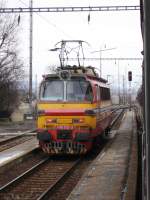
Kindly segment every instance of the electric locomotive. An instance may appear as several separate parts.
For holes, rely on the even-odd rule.
[[[57,72],[53,74],[48,74],[44,76],[40,86],[39,99],[37,106],[37,128],[38,130],[37,137],[39,141],[39,144],[43,151],[49,154],[84,154],[91,150],[95,138],[103,134],[105,130],[108,130],[114,115],[113,107],[112,105],[109,86],[106,80],[99,77],[95,71],[93,67],[68,66],[58,68]]]

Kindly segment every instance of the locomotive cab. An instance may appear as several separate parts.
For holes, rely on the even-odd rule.
[[[91,84],[87,81],[82,78],[80,78],[72,77],[72,78],[68,80],[64,80],[58,79],[57,78],[53,79],[49,78],[42,83],[41,85],[40,94],[40,100],[45,101],[58,102],[56,101],[67,102],[72,102],[70,101],[77,102],[82,102],[87,101],[92,102],[93,100],[93,93]]]

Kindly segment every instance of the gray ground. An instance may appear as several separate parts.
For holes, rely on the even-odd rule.
[[[0,121],[0,133],[10,132],[8,133],[12,132],[12,133],[20,131],[22,132],[23,131],[32,130],[30,129],[35,129],[36,127],[36,121],[32,120],[27,120],[23,122],[14,122],[4,121]]]

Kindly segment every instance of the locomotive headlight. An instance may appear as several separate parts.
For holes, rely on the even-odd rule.
[[[46,119],[46,122],[47,124],[52,123],[57,123],[57,119],[55,118],[51,119]]]
[[[83,123],[84,121],[84,119],[82,118],[74,118],[73,121],[73,123]]]

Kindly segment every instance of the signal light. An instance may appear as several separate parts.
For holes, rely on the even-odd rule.
[[[132,71],[129,71],[128,74],[128,81],[132,81]]]

